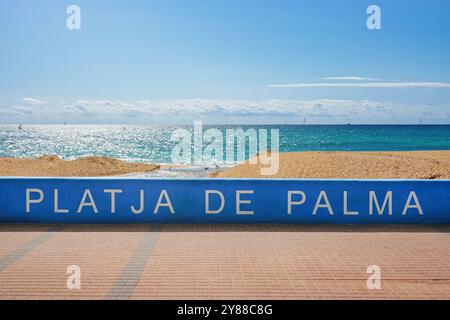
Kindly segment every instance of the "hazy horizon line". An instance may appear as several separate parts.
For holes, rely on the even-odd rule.
[[[227,123],[229,124],[207,123],[203,122],[202,125],[213,126],[266,126],[270,125],[275,126],[357,126],[355,125],[364,126],[433,126],[450,126],[450,123],[350,123],[311,123],[307,124],[299,123],[260,123],[256,124],[240,123]],[[180,126],[193,126],[194,123],[163,124],[141,123],[27,123],[0,123],[0,126],[18,126],[20,125],[37,126],[41,125],[46,126],[70,126],[74,125],[81,126],[83,125],[88,126],[151,126],[157,127]]]

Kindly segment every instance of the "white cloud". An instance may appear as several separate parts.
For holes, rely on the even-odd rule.
[[[450,83],[442,82],[368,82],[364,83],[305,83],[283,84],[272,84],[268,87],[277,88],[383,88],[402,89],[406,88],[413,89],[437,89],[450,88]]]
[[[321,79],[326,80],[340,80],[357,81],[381,81],[378,79],[365,77],[353,76],[334,76],[330,77],[325,77]]]
[[[188,124],[195,120],[202,120],[206,123],[230,124],[237,123],[245,124],[264,123],[303,123],[303,117],[307,117],[307,123],[403,123],[407,122],[417,123],[420,117],[434,119],[434,122],[449,121],[450,105],[404,105],[378,101],[366,100],[326,99],[302,100],[281,100],[277,99],[263,100],[231,100],[201,99],[192,99],[158,100],[132,100],[128,101],[100,100],[78,100],[71,102],[50,101],[38,108],[31,105],[14,105],[1,107],[2,122],[25,123],[101,123],[123,123],[182,124]]]
[[[41,105],[46,103],[45,101],[30,97],[26,97],[21,100],[30,105],[36,106]]]

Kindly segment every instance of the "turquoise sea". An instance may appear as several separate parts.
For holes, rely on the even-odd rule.
[[[172,132],[178,128],[185,128],[192,131],[192,126],[181,127],[171,126],[159,127],[140,125],[23,125],[21,129],[16,125],[0,125],[0,157],[33,157],[54,154],[66,159],[74,159],[79,157],[92,155],[113,157],[129,161],[160,163],[171,163],[171,151],[177,142],[171,140]],[[217,128],[225,134],[226,129],[239,128],[246,129],[279,129],[280,152],[302,151],[362,151],[427,150],[450,150],[450,125],[275,125],[253,126],[208,126],[204,125],[202,129]]]

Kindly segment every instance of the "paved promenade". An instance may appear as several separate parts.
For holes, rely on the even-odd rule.
[[[302,299],[364,299],[369,298],[450,299],[450,226],[313,226],[291,225],[120,225],[82,225],[0,225],[0,299]],[[368,290],[367,285],[367,268],[371,265],[378,265],[381,271],[381,289]],[[81,273],[81,288],[69,290],[67,286],[67,267],[79,266]]]

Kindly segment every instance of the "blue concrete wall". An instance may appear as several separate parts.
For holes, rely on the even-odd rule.
[[[0,223],[291,223],[316,224],[320,223],[333,224],[423,224],[450,223],[450,180],[319,180],[297,179],[193,179],[189,180],[155,179],[61,178],[6,178],[0,178]],[[225,201],[223,211],[218,214],[205,214],[205,190],[217,190],[223,193]],[[388,205],[381,216],[374,205],[374,215],[369,214],[369,191],[374,191],[381,207],[388,191],[392,191],[392,215],[388,215]],[[304,203],[300,205],[293,205],[291,214],[288,214],[288,190],[301,191],[305,193]],[[26,189],[42,189],[43,199],[40,203],[30,203],[28,214],[26,208]],[[171,214],[168,206],[161,206],[157,214],[153,213],[162,189],[166,190],[175,213]],[[86,189],[90,190],[99,213],[95,213],[92,206],[85,205],[79,214],[77,211]],[[253,211],[253,214],[236,214],[236,190],[253,190],[253,194],[244,194],[240,196],[242,201],[250,200],[251,204],[241,202],[240,211]],[[324,207],[319,207],[314,215],[313,211],[321,190],[325,192],[334,214]],[[121,189],[122,193],[117,193],[115,203],[116,213],[111,213],[111,194],[103,192],[107,189]],[[131,207],[139,208],[140,190],[144,190],[144,198],[145,210],[140,214],[132,214]],[[210,209],[218,209],[220,205],[220,197],[214,194],[210,196]],[[403,214],[408,197],[412,197],[411,192],[415,193],[423,214],[419,212],[415,199],[411,198],[409,209]],[[54,189],[58,189],[58,209],[67,209],[69,213],[55,213]],[[344,191],[347,191],[348,206],[346,211],[351,211],[354,215],[346,215],[344,211]],[[31,202],[39,200],[40,195],[36,192],[29,192]],[[302,197],[297,194],[292,197],[292,201],[299,201]],[[161,203],[165,204],[167,199],[163,198]],[[319,203],[325,204],[324,197]]]

